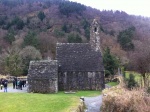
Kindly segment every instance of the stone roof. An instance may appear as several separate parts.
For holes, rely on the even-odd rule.
[[[42,60],[38,61],[30,61],[30,65],[28,71],[28,78],[32,79],[30,78],[37,79],[51,79],[56,78],[56,75],[58,71],[57,71],[58,69],[57,60]]]
[[[57,51],[56,56],[56,60],[58,60],[59,70],[60,71],[86,71],[84,72],[90,71],[88,72],[103,71],[104,69],[102,59],[102,57],[100,51],[94,51],[94,49],[92,49],[89,43],[57,43],[57,48],[56,46]]]

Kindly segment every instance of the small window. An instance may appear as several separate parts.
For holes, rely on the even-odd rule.
[[[94,31],[95,32],[97,32],[97,28],[95,26]]]

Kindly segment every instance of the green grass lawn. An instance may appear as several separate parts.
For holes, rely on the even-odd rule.
[[[106,84],[110,86],[115,86],[119,84],[118,82],[110,82]]]
[[[79,103],[79,97],[84,96],[96,96],[102,93],[99,91],[78,91],[77,93],[73,94],[64,94],[64,92],[59,92],[56,94],[46,94],[28,93],[0,93],[0,112],[70,112],[70,109],[77,107]]]
[[[136,82],[137,81],[141,80],[142,77],[139,73],[131,71],[127,71],[125,72],[125,76],[128,80],[129,78],[129,74],[133,74],[135,77]]]

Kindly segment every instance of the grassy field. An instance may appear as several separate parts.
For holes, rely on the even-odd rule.
[[[142,77],[139,73],[131,71],[127,71],[125,72],[125,76],[128,80],[129,78],[129,74],[133,74],[135,76],[135,80],[138,81],[142,79]]]
[[[0,93],[0,112],[70,112],[71,109],[77,107],[77,106],[79,103],[79,98],[82,96],[95,96],[101,94],[101,92],[99,91],[79,91],[75,94],[65,94],[62,92],[60,92],[56,94],[42,94],[24,93]]]

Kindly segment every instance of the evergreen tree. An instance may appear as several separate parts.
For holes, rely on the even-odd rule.
[[[119,61],[115,56],[111,54],[109,47],[107,47],[104,52],[103,56],[103,60],[105,71],[105,76],[107,77],[111,75],[114,75],[115,73],[115,69],[116,71],[119,66]]]
[[[25,24],[24,24],[23,20],[19,19],[16,24],[16,28],[20,30],[22,30]]]
[[[135,27],[131,27],[123,31],[121,31],[117,37],[118,39],[118,41],[123,49],[126,50],[133,50],[134,48],[134,44],[132,42],[133,37],[135,29]]]
[[[129,74],[129,78],[127,82],[128,82],[127,87],[131,89],[132,88],[136,86],[137,84],[135,80],[135,76],[133,74]]]
[[[29,33],[25,36],[23,45],[26,46],[30,45],[28,46],[35,46],[33,47],[38,48],[39,44],[39,41],[35,33],[33,32],[27,32]]]
[[[46,16],[44,13],[45,12],[40,11],[38,14],[38,17],[42,22],[43,20]]]

